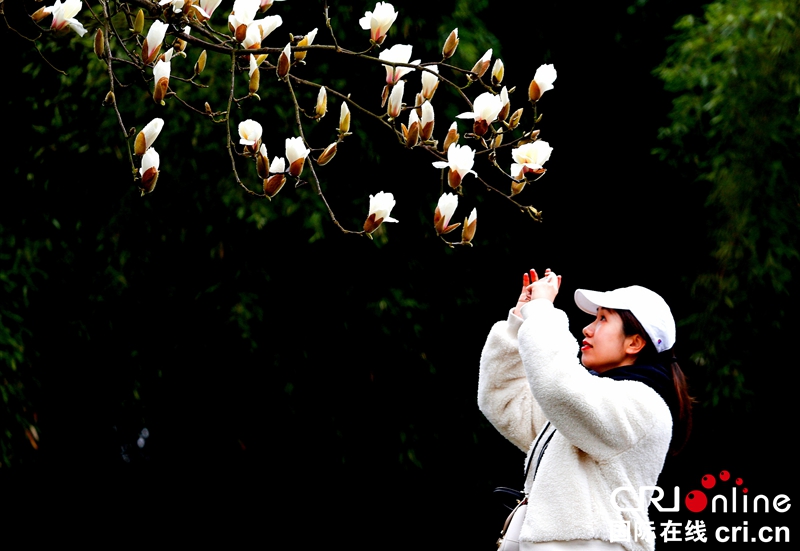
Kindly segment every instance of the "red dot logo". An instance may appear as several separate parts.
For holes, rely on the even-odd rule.
[[[720,480],[725,481],[729,480],[730,476],[730,475],[729,471],[724,470],[720,472],[719,476]]]
[[[716,482],[716,480],[714,476],[710,474],[706,474],[708,475],[703,476],[701,482],[702,486],[706,489],[710,489],[714,487]]]
[[[745,488],[743,488],[742,492],[746,494],[747,492],[748,494],[748,490],[745,486]]]
[[[705,509],[707,505],[708,501],[706,496],[703,492],[698,490],[695,490],[688,493],[685,498],[685,504],[687,508],[694,513],[698,513]]]
[[[743,483],[743,479],[741,478],[736,478],[735,483],[736,485],[741,486]]]

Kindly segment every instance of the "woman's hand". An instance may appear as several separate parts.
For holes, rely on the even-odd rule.
[[[561,276],[556,274],[547,268],[545,272],[544,277],[540,279],[534,269],[530,269],[530,274],[526,273],[523,276],[523,284],[521,293],[516,306],[513,311],[513,314],[521,318],[521,310],[523,306],[532,300],[540,298],[544,298],[548,300],[552,303],[557,295],[561,282]]]

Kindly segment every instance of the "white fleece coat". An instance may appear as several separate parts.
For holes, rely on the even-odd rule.
[[[569,331],[567,316],[546,299],[537,299],[523,306],[521,319],[509,312],[509,319],[494,324],[481,355],[478,395],[479,408],[500,433],[520,449],[530,454],[535,439],[548,420],[557,429],[543,455],[537,472],[537,460],[546,434],[538,444],[524,488],[530,499],[520,539],[529,542],[584,540],[611,541],[612,537],[630,551],[649,551],[655,548],[655,534],[636,535],[636,529],[650,526],[647,511],[652,492],[648,492],[644,510],[618,512],[612,505],[611,495],[616,488],[628,486],[635,490],[619,492],[615,500],[621,508],[637,508],[639,487],[655,486],[670,444],[672,421],[668,407],[655,391],[642,382],[593,377],[579,362],[577,343]],[[621,521],[630,522],[630,541],[621,541],[617,531]]]

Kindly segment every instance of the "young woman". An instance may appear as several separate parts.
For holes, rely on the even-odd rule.
[[[656,486],[667,452],[678,453],[688,437],[691,415],[691,402],[682,373],[672,354],[676,330],[670,309],[659,295],[643,287],[634,286],[603,293],[579,289],[574,293],[577,306],[595,317],[583,330],[584,339],[579,347],[569,331],[566,314],[552,306],[562,279],[548,269],[540,280],[534,270],[523,276],[523,289],[518,303],[506,320],[494,324],[481,355],[478,397],[479,408],[503,436],[528,454],[524,489],[529,501],[520,536],[521,551],[575,549],[644,551],[654,549],[656,529],[650,525],[647,509],[652,491],[645,490],[648,503],[639,503],[639,488]]]

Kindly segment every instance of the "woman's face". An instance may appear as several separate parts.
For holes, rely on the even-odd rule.
[[[632,364],[635,359],[635,355],[631,357],[628,351],[629,339],[624,335],[622,320],[616,312],[600,307],[597,312],[595,320],[583,329],[584,340],[580,349],[582,353],[581,361],[584,366],[600,373],[619,366]]]

